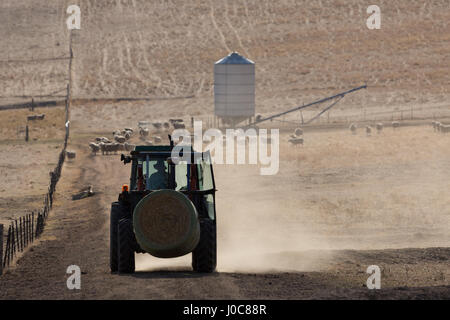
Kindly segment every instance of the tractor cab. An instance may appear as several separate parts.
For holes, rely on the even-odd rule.
[[[122,155],[121,159],[126,164],[131,162],[131,171],[129,187],[125,187],[118,200],[128,202],[133,207],[144,196],[156,190],[167,189],[178,191],[184,194],[199,208],[199,216],[206,215],[213,219],[215,216],[215,184],[211,160],[209,152],[200,153],[194,152],[192,148],[190,153],[179,158],[172,158],[172,146],[138,146],[127,156]],[[180,159],[190,159],[190,161],[184,161]]]

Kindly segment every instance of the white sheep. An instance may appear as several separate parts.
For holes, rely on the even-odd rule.
[[[382,131],[384,126],[383,123],[377,123],[376,126],[377,132],[379,135]]]
[[[450,125],[446,125],[440,124],[440,132],[443,133],[449,133],[450,131]]]
[[[304,140],[303,138],[297,137],[295,138],[291,138],[287,141],[290,143],[294,145],[302,145],[303,147]]]
[[[75,159],[76,155],[76,152],[66,150],[66,155],[68,159]]]
[[[149,130],[150,129],[146,128],[141,127],[139,131],[141,138],[144,138],[148,136],[149,134]]]
[[[89,142],[89,147],[90,147],[93,154],[96,155],[96,153],[100,151],[100,145],[96,143],[92,142],[90,144]]]
[[[437,126],[438,122],[436,121],[432,121],[432,123],[431,124],[435,132],[437,130]]]
[[[366,128],[366,134],[367,136],[371,136],[372,128],[370,126],[366,126],[365,130]]]
[[[127,139],[123,136],[119,135],[115,135],[114,138],[115,141],[119,143],[124,143]]]
[[[125,142],[124,145],[125,151],[132,151],[134,150],[136,146],[133,144],[131,144],[127,142]]]
[[[151,124],[153,125],[155,129],[159,130],[161,129],[163,124],[160,122],[156,122]]]
[[[108,154],[112,152],[117,153],[120,147],[119,148],[119,143],[100,143],[100,148],[102,152],[102,154]]]
[[[174,129],[185,129],[185,124],[183,123],[178,122],[174,122],[173,125]]]
[[[162,142],[162,141],[161,137],[157,136],[153,136],[153,140],[155,144],[156,143],[157,144]]]
[[[294,131],[294,136],[299,136],[303,135],[303,130],[300,128],[296,128]]]
[[[97,137],[95,140],[98,142],[111,143],[111,142],[108,138],[104,137]]]

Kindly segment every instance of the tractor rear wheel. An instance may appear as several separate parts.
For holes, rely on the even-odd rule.
[[[118,224],[118,269],[119,273],[135,273],[135,257],[134,255],[136,246],[136,242],[131,219],[121,219]]]
[[[204,273],[210,273],[215,271],[216,267],[217,246],[216,241],[216,221],[208,219],[200,219],[200,240],[197,246],[194,250],[192,254],[192,266],[194,271]]]
[[[110,220],[110,266],[111,272],[118,272],[118,224],[119,220],[124,218],[127,212],[125,207],[121,203],[117,202],[113,202],[111,207]]]

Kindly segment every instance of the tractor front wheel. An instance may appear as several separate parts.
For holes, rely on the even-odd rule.
[[[118,269],[119,273],[135,273],[135,244],[136,242],[131,219],[121,219],[118,224]]]

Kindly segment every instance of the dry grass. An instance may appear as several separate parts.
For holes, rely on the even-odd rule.
[[[74,94],[81,97],[147,96],[156,97],[194,96],[198,99],[187,100],[179,107],[191,114],[210,114],[212,110],[213,63],[234,49],[256,61],[257,85],[257,113],[268,113],[296,105],[367,82],[369,89],[344,99],[343,107],[366,107],[424,105],[447,102],[450,94],[450,78],[445,68],[450,62],[448,54],[449,38],[447,0],[435,0],[424,3],[418,0],[382,1],[378,3],[382,11],[382,30],[369,31],[365,24],[367,3],[359,0],[339,1],[247,0],[239,4],[213,0],[190,2],[176,0],[157,3],[140,0],[124,2],[96,1],[80,0],[83,22],[82,30],[75,35]],[[68,35],[63,23],[66,16],[64,8],[70,2],[63,0],[48,3],[33,11],[30,2],[7,0],[0,5],[3,46],[0,50],[0,59],[58,56],[66,56]],[[60,81],[67,78],[67,61],[24,64],[0,63],[2,95],[33,95],[60,89]]]
[[[403,127],[395,130],[391,127],[385,127],[381,134],[377,134],[374,127],[370,138],[366,134],[364,128],[359,128],[357,135],[352,135],[349,130],[305,133],[305,142],[304,147],[294,147],[287,142],[288,139],[285,135],[281,137],[280,153],[282,158],[287,161],[296,161],[302,171],[312,171],[326,168],[331,169],[351,167],[389,165],[407,165],[416,161],[424,162],[433,160],[433,155],[438,152],[443,152],[450,156],[446,147],[449,141],[449,137],[444,135],[436,134],[431,126],[423,126],[421,127]]]
[[[64,138],[64,134],[65,112],[63,107],[58,107],[56,108],[35,108],[33,112],[27,109],[10,110],[0,111],[0,143],[4,143],[9,140],[24,140],[25,134],[25,128],[28,123],[30,140],[36,139],[39,140],[56,140]],[[27,121],[27,116],[45,114],[44,120]]]

